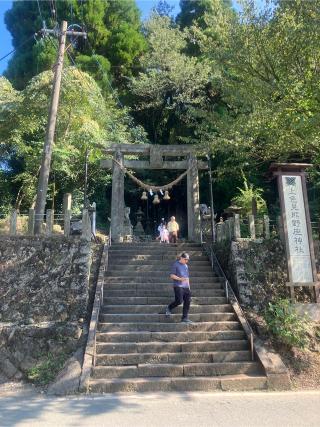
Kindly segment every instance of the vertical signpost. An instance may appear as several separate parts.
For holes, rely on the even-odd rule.
[[[289,280],[287,285],[290,289],[291,301],[295,302],[294,287],[303,286],[311,287],[314,289],[315,301],[320,302],[319,284],[317,279],[317,275],[311,226],[306,186],[305,169],[311,166],[310,164],[282,163],[273,163],[270,168],[274,176],[277,176],[283,227],[285,236]]]

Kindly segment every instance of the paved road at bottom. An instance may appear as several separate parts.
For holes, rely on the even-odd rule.
[[[48,397],[28,392],[21,392],[0,394],[0,427],[22,427],[45,427],[49,426],[62,427],[105,427],[218,427],[316,427],[320,427],[320,391],[309,392],[283,392],[227,393],[179,393],[97,395],[93,396],[76,396],[64,398]]]

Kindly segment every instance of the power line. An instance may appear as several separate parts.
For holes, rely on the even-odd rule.
[[[72,64],[79,72],[83,78],[83,80],[87,86],[90,91],[92,89],[89,84],[85,76],[80,68],[76,63],[74,58],[72,56],[71,52],[70,52],[67,47],[65,51],[66,52],[68,57]],[[54,48],[57,49],[58,47],[58,42],[53,38],[49,35],[48,37]]]
[[[39,0],[37,0],[37,2],[38,8],[42,23],[44,23],[44,21],[41,10]]]
[[[50,10],[53,21],[57,24],[57,19],[55,5],[53,0],[50,0],[49,3]]]
[[[116,92],[112,86],[108,76],[104,69],[103,68],[100,62],[97,58],[94,50],[88,38],[87,37],[87,42],[92,53],[92,56],[95,61],[100,69],[100,70],[106,78],[106,80],[109,86],[111,91],[115,97],[119,106],[122,108],[124,108],[124,107],[119,98]]]
[[[18,46],[2,57],[0,58],[0,62],[9,56],[13,53],[20,49],[23,46],[32,39],[34,39],[34,37],[39,33],[36,33],[34,34],[27,39]]]

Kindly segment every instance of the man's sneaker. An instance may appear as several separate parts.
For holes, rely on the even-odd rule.
[[[170,317],[172,313],[171,312],[168,306],[167,305],[165,312],[166,317]]]
[[[195,323],[194,322],[187,318],[182,318],[181,322],[184,323],[191,324]]]

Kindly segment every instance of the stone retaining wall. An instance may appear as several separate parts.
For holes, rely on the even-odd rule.
[[[67,357],[75,351],[82,333],[82,326],[75,322],[71,323],[57,322],[44,322],[39,324],[29,325],[21,325],[0,323],[0,371],[9,379],[22,379],[28,376],[29,370],[35,367],[40,362],[45,361],[49,353],[52,358],[57,358],[64,354]]]
[[[286,259],[283,245],[279,239],[273,239],[259,240],[241,239],[229,243],[217,244],[215,249],[217,256],[242,304],[253,309],[258,312],[265,307],[275,296],[280,297],[287,297],[287,290],[286,286],[287,276],[287,270]]]
[[[67,239],[62,236],[42,237],[10,236],[0,236],[0,371],[7,379],[31,379],[35,372],[40,380],[36,384],[44,385],[50,383],[63,365],[67,372],[60,379],[58,391],[73,392],[77,390],[81,371],[81,361],[86,335],[86,324],[90,317],[90,295],[94,292],[95,274],[90,276],[92,254],[97,265],[101,251],[97,245],[93,248],[90,242],[77,238]],[[72,369],[72,382],[64,380],[70,373],[70,365]],[[55,382],[52,387],[56,393]],[[97,267],[93,267],[93,274]]]
[[[91,253],[90,243],[79,239],[66,239],[60,236],[48,238],[38,237],[9,237],[1,236],[0,241],[0,322],[16,322],[26,324],[53,321],[75,321],[86,316]]]

